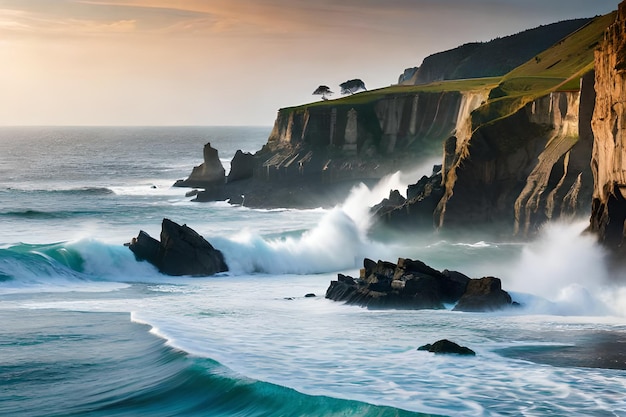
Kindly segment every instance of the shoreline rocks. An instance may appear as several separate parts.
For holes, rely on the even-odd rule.
[[[336,281],[331,281],[325,298],[371,308],[432,309],[444,309],[446,304],[456,304],[453,311],[478,312],[494,311],[516,305],[506,291],[502,290],[500,278],[490,277],[472,279],[457,271],[437,271],[420,261],[400,258],[396,264],[384,261],[375,262],[366,258],[358,279],[340,274]]]
[[[166,218],[162,221],[162,230],[160,234],[160,242],[143,231],[127,245],[135,255],[137,259],[141,261],[145,260],[157,267],[161,273],[176,276],[188,275],[195,276],[206,276],[228,271],[228,267],[224,260],[223,254],[192,229],[185,225],[180,225]]]

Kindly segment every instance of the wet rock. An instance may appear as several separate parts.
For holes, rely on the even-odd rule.
[[[454,308],[455,311],[475,312],[494,311],[510,306],[512,302],[510,295],[501,288],[501,279],[493,277],[485,277],[483,278],[470,280],[464,293]]]
[[[160,272],[169,275],[178,276],[182,275],[205,276],[228,271],[223,255],[201,236],[186,225],[179,225],[168,219],[163,219],[160,237],[160,242],[141,230],[128,246],[138,260],[145,260],[156,266]]]
[[[384,261],[377,262],[366,258],[358,279],[338,273],[337,281],[332,281],[326,293],[326,298],[370,308],[435,309],[444,309],[446,304],[458,303],[456,310],[463,311],[491,311],[512,305],[510,295],[501,289],[500,280],[492,277],[477,279],[472,279],[459,272],[446,270],[440,272],[418,260],[400,258],[396,264]]]
[[[476,355],[474,351],[467,347],[461,346],[457,344],[446,339],[442,339],[432,344],[427,344],[419,347],[417,350],[422,351],[426,351],[431,352],[437,354],[453,354],[470,356],[474,356]]]

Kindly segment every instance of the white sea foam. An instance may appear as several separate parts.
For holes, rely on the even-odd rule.
[[[620,296],[626,293],[620,285],[612,284],[606,261],[606,253],[596,242],[594,237],[583,233],[587,224],[583,222],[574,224],[552,223],[545,226],[537,240],[527,245],[524,249],[518,262],[513,266],[510,278],[505,284],[512,290],[532,294],[536,297],[527,297],[525,302],[530,311],[544,313],[563,315],[577,315],[581,316],[614,314],[623,315],[626,299]]]

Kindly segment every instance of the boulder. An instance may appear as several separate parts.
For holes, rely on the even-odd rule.
[[[455,354],[460,355],[475,356],[475,352],[467,347],[461,346],[457,344],[446,339],[443,339],[438,341],[433,344],[427,344],[419,347],[418,350],[431,352],[437,354]]]
[[[194,230],[185,225],[180,225],[168,219],[163,219],[160,237],[160,242],[141,230],[128,246],[138,260],[145,260],[156,266],[162,274],[178,276],[184,275],[199,276],[205,276],[227,271],[228,269],[221,252],[214,247]]]
[[[358,279],[338,273],[337,281],[332,281],[326,293],[326,298],[371,308],[436,309],[444,309],[446,304],[457,304],[456,311],[490,311],[512,305],[511,298],[500,286],[500,279],[491,277],[478,279],[472,279],[457,271],[438,271],[418,260],[400,258],[396,264],[384,261],[377,262],[366,258]]]
[[[464,293],[454,308],[455,311],[475,312],[490,311],[498,310],[511,305],[512,301],[510,295],[501,288],[501,279],[493,277],[485,277],[483,278],[470,280]]]

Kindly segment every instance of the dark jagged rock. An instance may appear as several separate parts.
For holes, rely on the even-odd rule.
[[[326,298],[371,308],[436,309],[443,309],[445,304],[453,304],[465,299],[459,311],[491,311],[512,305],[510,296],[500,288],[500,280],[496,278],[471,279],[460,272],[445,270],[441,273],[420,261],[400,258],[397,264],[383,261],[376,262],[366,258],[359,279],[339,274],[337,280],[331,282],[326,294]]]
[[[476,355],[474,351],[467,347],[459,345],[446,339],[443,339],[438,341],[433,344],[427,344],[419,347],[418,350],[421,351],[426,351],[437,354],[453,354],[470,356],[474,356]]]
[[[474,312],[492,311],[501,309],[512,304],[512,300],[509,294],[501,288],[501,279],[493,277],[483,277],[485,278],[470,280],[465,291],[453,310],[457,311]]]
[[[163,274],[178,276],[182,275],[205,276],[228,271],[223,255],[201,236],[186,225],[181,226],[168,219],[163,219],[160,237],[160,242],[153,238],[143,231],[140,231],[138,237],[133,239],[128,246],[138,259],[147,261],[156,266]]]
[[[405,199],[398,193],[401,199],[394,196],[393,191],[388,199],[386,199],[377,205],[373,206],[371,210],[378,222],[388,227],[404,229],[408,227],[413,228],[420,228],[432,230],[434,228],[433,213],[444,194],[444,187],[442,183],[442,165],[434,165],[431,177],[424,176],[415,184],[409,185],[407,189],[407,198]]]
[[[210,143],[207,143],[204,147],[203,153],[204,161],[201,165],[194,167],[190,176],[185,180],[179,180],[173,185],[178,187],[207,188],[217,189],[222,188],[225,182],[225,171],[219,157],[217,149],[212,148]]]
[[[238,149],[231,161],[231,168],[229,174],[227,178],[227,183],[232,183],[232,182],[249,178],[253,177],[254,167],[254,156],[250,153],[245,153]]]

